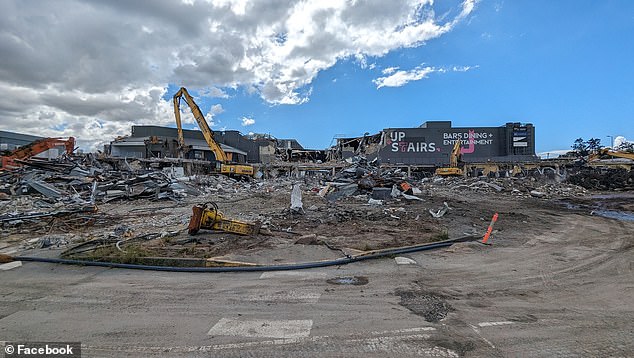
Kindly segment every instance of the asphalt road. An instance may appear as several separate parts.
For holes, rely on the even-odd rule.
[[[551,233],[506,241],[495,237],[492,247],[471,243],[435,251],[405,255],[415,264],[398,264],[393,257],[338,267],[287,272],[253,273],[170,273],[56,265],[24,262],[22,266],[0,271],[0,341],[81,341],[84,357],[203,356],[247,357],[252,356],[298,357],[351,356],[510,357],[514,356],[571,357],[582,356],[619,357],[634,356],[634,224],[594,217],[570,214],[555,218]]]

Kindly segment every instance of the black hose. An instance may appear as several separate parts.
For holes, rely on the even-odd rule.
[[[311,262],[295,264],[256,266],[207,267],[189,267],[161,266],[107,262],[89,261],[67,259],[49,258],[22,256],[12,257],[16,261],[24,261],[50,263],[117,268],[146,270],[176,272],[253,272],[294,270],[333,266],[343,265],[360,261],[379,258],[387,256],[435,249],[450,246],[456,243],[461,242],[474,241],[479,239],[478,237],[469,236],[460,238],[442,241],[428,244],[385,250],[369,254],[332,260]]]

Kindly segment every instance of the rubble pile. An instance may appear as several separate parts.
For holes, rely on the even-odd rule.
[[[432,195],[434,191],[447,188],[453,191],[468,191],[497,193],[521,197],[556,198],[567,197],[584,196],[588,194],[588,190],[582,187],[568,183],[564,183],[548,180],[539,180],[533,177],[487,178],[489,177],[467,178],[462,177],[452,178],[434,177],[436,178],[426,178],[421,181],[421,188],[423,192]]]
[[[403,196],[408,199],[420,199],[413,195],[421,193],[408,182],[406,173],[398,169],[383,171],[376,167],[361,161],[346,168],[336,175],[330,178],[319,190],[319,196],[326,198],[329,202],[334,202],[340,199],[348,197],[366,194],[370,195],[369,203],[375,205],[381,205],[383,200]]]
[[[55,161],[40,162],[33,160],[26,162],[22,168],[1,173],[0,198],[5,200],[21,196],[43,197],[66,204],[83,204],[101,202],[106,202],[117,199],[132,199],[143,198],[166,199],[177,199],[188,194],[199,194],[196,189],[186,184],[174,180],[162,171],[154,170],[112,170],[106,165],[101,165],[98,160],[85,161],[85,157],[75,158],[66,157]]]
[[[599,170],[592,168],[583,168],[568,177],[568,182],[588,189],[603,190],[634,190],[634,170],[618,169],[607,169]]]

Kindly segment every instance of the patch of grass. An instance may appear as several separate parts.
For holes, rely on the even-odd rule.
[[[444,230],[439,233],[433,236],[432,237],[432,242],[442,241],[447,240],[449,240],[448,230]]]

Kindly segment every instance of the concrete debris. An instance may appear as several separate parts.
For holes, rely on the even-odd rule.
[[[535,190],[531,190],[533,191],[530,191],[530,195],[534,197],[541,198],[542,198],[546,197],[546,193],[539,191]]]
[[[393,184],[391,191],[391,196],[392,198],[396,198],[402,195],[402,193],[395,184],[394,186]]]
[[[372,199],[381,200],[386,200],[390,198],[392,189],[390,188],[374,187],[376,188],[372,188],[372,192],[371,195]]]
[[[440,218],[444,216],[450,208],[447,203],[448,202],[443,202],[443,207],[435,211],[431,209],[429,209],[429,213],[435,218]]]
[[[368,202],[369,205],[383,205],[383,200],[379,200],[371,198],[370,198]]]
[[[628,170],[621,168],[602,169],[588,168],[581,168],[577,171],[572,173],[568,176],[567,182],[587,189],[600,190],[616,190],[623,191],[634,190],[634,170]]]
[[[300,185],[298,184],[294,184],[292,188],[291,197],[291,203],[290,207],[291,211],[298,213],[303,212],[302,194]]]
[[[320,245],[327,247],[300,248],[308,250],[322,250],[335,257],[340,254],[329,246],[363,251],[442,240],[472,230],[479,233],[493,210],[504,210],[510,219],[500,228],[502,234],[512,236],[512,230],[533,225],[535,221],[530,210],[546,204],[546,200],[590,196],[592,188],[610,186],[589,173],[570,174],[567,182],[545,176],[524,176],[434,177],[419,167],[415,176],[410,168],[380,167],[359,158],[343,169],[340,162],[330,167],[320,166],[313,170],[298,165],[292,170],[280,170],[271,178],[272,169],[262,168],[263,178],[242,179],[216,175],[190,175],[191,171],[180,166],[162,167],[134,159],[121,160],[117,163],[95,158],[69,157],[55,161],[42,162],[32,161],[11,172],[0,172],[0,238],[12,240],[38,239],[28,243],[29,248],[44,247],[53,248],[102,238],[115,247],[112,254],[134,255],[133,239],[144,240],[143,255],[184,254],[204,258],[227,254],[237,248],[253,253],[262,248],[273,248],[287,244]],[[185,232],[191,216],[191,204],[205,201],[221,202],[232,217],[247,222],[262,222],[261,236],[236,239],[228,234],[215,233],[194,238],[180,236],[156,235],[143,239],[146,232],[172,230]],[[611,172],[622,183],[610,190],[628,190],[632,181],[622,174]],[[451,220],[442,219],[451,210]]]
[[[416,196],[403,193],[401,195],[406,199],[410,200],[414,200],[423,201],[423,199]]]

